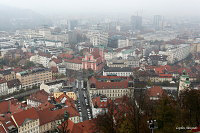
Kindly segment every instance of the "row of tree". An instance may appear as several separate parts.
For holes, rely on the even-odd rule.
[[[178,98],[176,100],[166,95],[162,97],[158,100],[150,100],[147,95],[141,95],[138,101],[133,97],[129,98],[125,97],[121,98],[121,102],[117,104],[113,103],[109,105],[107,113],[99,115],[96,119],[96,125],[95,129],[97,132],[110,133],[146,133],[150,132],[147,121],[152,119],[157,121],[158,128],[153,132],[158,133],[170,133],[187,132],[187,130],[177,130],[176,126],[177,127],[196,127],[200,125],[200,90],[186,90],[179,94]]]

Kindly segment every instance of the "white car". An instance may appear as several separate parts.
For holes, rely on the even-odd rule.
[[[90,112],[88,112],[88,116],[91,116]]]

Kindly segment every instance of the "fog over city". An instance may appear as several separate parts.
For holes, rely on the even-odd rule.
[[[200,1],[198,0],[0,0],[0,5],[4,5],[11,6],[24,9],[30,9],[36,12],[43,14],[58,14],[58,13],[70,15],[73,14],[92,14],[97,13],[106,15],[107,14],[134,14],[139,13],[143,15],[156,14],[166,15],[173,16],[199,16],[200,8],[199,9]]]
[[[200,0],[0,0],[0,133],[150,133],[200,133]]]

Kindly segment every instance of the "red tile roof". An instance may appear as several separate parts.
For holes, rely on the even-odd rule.
[[[51,109],[49,108],[46,109],[37,111],[38,113],[39,118],[40,122],[40,125],[42,125],[46,124],[50,122],[52,122],[58,119],[56,119],[56,118],[58,114],[53,111],[49,110]]]
[[[152,97],[163,96],[165,92],[164,91],[160,86],[154,86],[149,89],[147,91],[148,96]]]
[[[58,98],[54,99],[57,101],[55,102],[61,103],[62,99],[65,98],[66,98],[65,105],[75,107],[75,105],[74,100],[65,94],[60,95]]]
[[[56,67],[51,67],[52,74],[53,73],[58,73],[58,68]]]
[[[107,108],[108,107],[108,103],[112,100],[108,99],[105,101],[101,101],[101,96],[99,96],[92,99],[92,101],[94,106],[98,108]]]
[[[7,132],[9,132],[9,129],[8,128],[12,126],[13,128],[17,128],[16,124],[14,122],[11,117],[12,116],[7,116],[3,119],[5,120],[1,120],[0,124],[3,124],[2,126],[4,126],[4,130],[5,128],[4,132],[1,132],[2,129],[1,128],[0,126],[0,133],[4,133],[6,129]],[[1,122],[2,122],[3,123],[1,123]]]
[[[56,106],[52,104],[47,101],[46,102],[39,105],[38,108],[39,110],[43,110],[49,108],[54,108]]]
[[[49,58],[53,57],[52,56],[51,54],[43,53],[44,52],[39,52],[38,54],[39,56],[43,56]]]
[[[73,58],[73,55],[65,53],[63,53],[57,56],[60,58],[65,58],[69,59]]]
[[[65,131],[66,130],[67,130],[71,133],[87,133],[83,131],[83,129],[76,124],[71,121],[72,120],[68,120],[63,123],[61,124],[63,125],[58,126],[58,127],[61,131],[59,132],[65,132],[61,130],[63,130],[63,127]],[[65,123],[66,123],[68,124],[63,124]],[[66,126],[68,127],[64,127],[65,126]]]
[[[8,108],[9,104],[8,101],[2,101],[4,102],[0,102],[0,108],[1,106],[0,110],[0,114],[4,114],[8,112]]]
[[[69,62],[78,64],[82,64],[82,59],[76,58],[72,58],[74,59],[64,59],[65,62]]]
[[[0,133],[6,133],[6,130],[2,122],[0,120]]]
[[[63,63],[62,62],[62,60],[61,59],[53,58],[52,61],[53,61],[57,64]]]
[[[68,120],[68,127],[67,128],[70,132],[71,133],[84,133],[83,129],[74,123],[70,120]]]
[[[192,129],[192,132],[196,132],[199,133],[200,131],[200,126],[199,126],[194,129]]]
[[[96,51],[91,53],[93,55],[94,59],[100,58],[99,52]]]
[[[50,108],[42,109],[44,110],[39,110],[37,111],[40,121],[40,125],[43,125],[53,121],[63,119],[65,111],[68,112],[70,118],[71,117],[80,116],[78,112],[75,108],[71,107],[63,107],[65,108],[55,110],[53,111],[50,110]],[[49,117],[50,116],[52,117]]]
[[[159,74],[159,77],[162,78],[172,78],[173,77],[172,74]]]
[[[122,81],[120,82],[97,82],[96,84],[96,88],[99,89],[117,89],[124,88],[128,88],[128,81]]]
[[[21,107],[22,107],[22,104],[15,99],[12,99],[8,101],[4,101],[0,102],[0,114],[5,114],[10,111],[12,113],[14,113],[19,112],[23,110]],[[9,111],[9,107],[10,105],[10,109]]]
[[[190,73],[192,71],[190,69],[186,68],[180,68],[177,70],[179,74],[182,74],[184,70],[186,73]]]
[[[128,88],[128,83],[129,79],[128,77],[116,76],[95,76],[97,77],[92,77],[89,79],[90,83],[91,84],[95,84],[97,89],[111,89],[124,88]],[[119,81],[113,82],[115,81],[110,82],[110,80],[114,80],[115,79],[120,79],[120,81]],[[102,80],[104,81],[101,81]]]
[[[13,114],[13,116],[18,126],[22,126],[22,125],[26,119],[36,120],[40,118],[39,117],[37,111],[33,108],[31,108],[26,110]]]
[[[83,132],[86,133],[94,133],[95,131],[95,121],[93,120],[86,120],[86,121],[75,124],[80,127],[81,129],[82,127]]]
[[[35,101],[42,103],[46,103],[44,102],[48,101],[48,97],[50,96],[47,92],[42,89],[43,90],[40,90],[36,92],[31,95],[30,95],[28,99],[34,101]]]

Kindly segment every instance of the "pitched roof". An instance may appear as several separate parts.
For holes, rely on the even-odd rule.
[[[119,76],[98,76],[94,77],[94,76],[90,78],[90,80],[89,78],[90,84],[95,84],[97,89],[113,89],[124,88],[128,88],[129,77]]]
[[[128,81],[122,81],[120,82],[96,82],[96,88],[99,89],[115,89],[128,88]]]
[[[43,53],[44,52],[39,52],[38,54],[39,56],[43,56],[49,58],[53,57],[52,56],[51,54]]]
[[[30,95],[28,99],[34,101],[40,102],[41,103],[45,103],[47,101],[49,96],[50,96],[47,92],[42,89],[43,90],[40,90],[36,92],[31,95]]]
[[[64,116],[65,111],[68,112],[70,118],[71,117],[80,116],[76,109],[72,107],[63,107],[65,108],[54,110],[50,110],[50,108],[47,108],[42,110],[38,110],[37,112],[39,117],[40,123],[40,125],[44,125],[45,124],[53,121],[62,119]]]
[[[12,132],[14,128],[16,130],[17,130],[17,126],[16,125],[12,119],[11,116],[7,116],[3,119],[5,120],[1,120],[0,125],[0,133],[8,132]],[[5,130],[2,130],[2,126],[3,128]]]
[[[23,106],[22,103],[18,102],[16,99],[12,99],[8,101],[4,101],[0,102],[0,108],[1,106],[0,110],[0,114],[6,114],[8,112],[14,113],[19,112],[23,110]]]
[[[172,74],[159,74],[159,77],[162,78],[172,78]]]
[[[17,87],[21,85],[20,81],[18,79],[14,79],[12,80],[11,80],[7,82],[8,88],[10,88]]]
[[[159,86],[155,86],[151,87],[151,88],[147,90],[147,94],[151,97],[164,96],[162,95],[166,92]]]
[[[62,60],[60,59],[53,58],[52,61],[53,61],[57,64],[63,63],[62,62]]]
[[[73,55],[65,53],[63,53],[57,56],[60,58],[65,58],[69,59],[73,58]]]
[[[55,113],[53,112],[55,111],[51,111],[48,107],[47,109],[37,111],[39,117],[40,123],[40,125],[43,125],[56,120],[55,118],[57,114]]]
[[[22,126],[25,121],[25,120],[30,119],[31,120],[35,120],[39,119],[39,117],[37,111],[33,108],[31,108],[26,110],[13,114],[14,119],[16,122],[18,126]]]
[[[59,96],[59,97],[55,99],[58,103],[61,103],[63,100],[65,103],[65,105],[75,107],[75,104],[73,99],[68,96],[64,93],[63,94]],[[64,100],[65,98],[65,102]]]
[[[92,99],[92,101],[94,106],[98,108],[107,108],[108,104],[110,101],[110,99],[106,99],[108,98],[101,96],[99,96]],[[104,99],[102,101],[102,98],[106,98]]]
[[[95,51],[91,53],[93,55],[94,59],[96,59],[100,57],[99,51]]]
[[[58,73],[58,68],[56,67],[52,67],[50,68],[52,72],[53,73]]]
[[[103,71],[106,72],[133,72],[133,70],[129,67],[122,67],[124,68],[118,67],[110,67],[107,69]]]
[[[0,114],[4,114],[8,112],[8,109],[9,105],[8,101],[2,101],[4,102],[0,102],[0,108],[1,106],[0,110]]]
[[[65,62],[69,62],[78,64],[82,64],[82,60],[78,58],[75,58],[71,59],[64,59]]]
[[[71,121],[72,120],[69,120],[65,121],[64,123],[63,122],[61,127],[61,125],[57,127],[61,130],[64,130],[61,128],[65,127],[64,128],[65,128],[66,131],[67,130],[71,133],[87,133],[82,131],[84,130],[76,124]],[[63,124],[65,123],[67,123],[67,124]],[[68,127],[66,127],[63,126],[67,126]],[[65,131],[60,131],[63,132]]]
[[[83,132],[86,133],[94,133],[95,131],[95,124],[94,120],[88,120],[75,124],[78,126],[81,128],[82,128]]]

